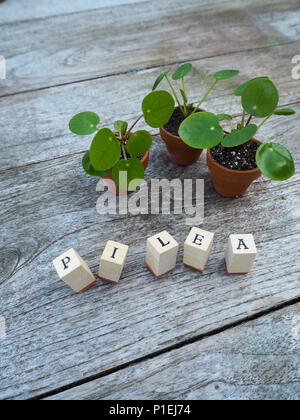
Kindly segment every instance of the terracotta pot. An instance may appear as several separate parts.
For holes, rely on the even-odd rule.
[[[214,160],[211,154],[210,148],[207,151],[207,164],[212,174],[214,187],[217,192],[224,197],[232,198],[242,196],[247,190],[253,181],[261,176],[261,171],[257,168],[246,171],[235,170],[229,169],[221,165]],[[259,144],[262,144],[256,138],[251,139]]]
[[[111,172],[107,175],[102,177],[103,181],[104,179],[104,184],[107,186],[109,191],[113,193],[116,193],[116,195],[124,195],[133,193],[135,191],[132,191],[120,190],[118,186],[115,183],[112,178],[112,172]],[[145,171],[147,167],[148,167],[150,154],[148,150],[147,152],[141,160],[141,163],[143,164]],[[110,180],[112,181],[114,186],[112,188],[111,182],[107,183],[106,184],[105,180]]]
[[[181,138],[170,133],[164,127],[160,127],[160,134],[166,145],[169,157],[175,163],[179,165],[186,166],[193,164],[197,162],[203,150],[204,149],[198,149],[192,148],[183,142]]]

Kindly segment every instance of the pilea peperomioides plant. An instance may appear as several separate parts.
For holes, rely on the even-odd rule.
[[[161,137],[165,142],[171,159],[176,163],[183,165],[188,165],[197,161],[201,153],[201,151],[193,149],[183,143],[178,132],[180,123],[190,116],[202,111],[200,108],[203,103],[216,86],[219,81],[233,78],[239,74],[239,70],[222,70],[212,75],[212,82],[202,98],[195,103],[191,103],[188,98],[186,87],[185,79],[192,69],[192,63],[185,63],[178,68],[172,75],[173,82],[174,81],[180,82],[180,95],[176,93],[176,89],[169,76],[170,70],[166,71],[159,75],[154,84],[153,91],[155,91],[162,81],[166,80],[177,103],[177,107],[173,111],[167,124],[161,126],[160,129]]]
[[[174,109],[174,101],[171,95],[163,91],[153,92],[146,96],[143,102],[143,114],[134,123],[130,128],[127,122],[118,120],[114,123],[114,131],[108,128],[99,128],[100,121],[100,117],[96,114],[92,112],[82,112],[74,116],[69,123],[69,127],[72,133],[79,135],[90,135],[96,133],[91,144],[89,151],[86,152],[82,160],[82,165],[86,173],[91,176],[100,177],[111,177],[120,190],[130,191],[130,185],[134,180],[134,189],[137,188],[144,178],[144,173],[149,161],[149,153],[152,143],[152,136],[147,130],[132,131],[144,115],[150,127],[157,128],[168,121]],[[125,173],[126,176],[119,176]]]
[[[261,127],[274,115],[288,116],[296,113],[291,109],[277,109],[279,98],[278,90],[272,81],[267,77],[260,77],[247,81],[236,89],[235,95],[241,97],[243,112],[241,121],[234,127],[233,122],[233,116],[226,114],[216,114],[204,112],[191,115],[182,123],[179,129],[180,136],[186,144],[193,148],[208,149],[208,163],[212,172],[216,160],[219,165],[234,171],[237,178],[243,179],[242,194],[245,190],[245,175],[250,175],[251,170],[255,171],[256,179],[262,173],[270,179],[280,181],[290,178],[295,173],[294,161],[289,151],[280,144],[273,142],[261,144],[258,140],[253,139]],[[254,149],[255,155],[255,167],[247,166],[247,153],[249,154],[249,158]],[[221,120],[229,120],[231,127],[231,132],[224,131],[220,124]],[[226,183],[226,173],[229,177],[229,172],[223,171],[219,178],[224,178],[223,182]],[[264,118],[259,125],[253,123],[253,118]],[[245,166],[240,168],[237,159],[241,159],[241,155]],[[239,179],[235,178],[237,185]],[[234,195],[242,195],[235,192]],[[231,178],[230,184],[234,183]]]

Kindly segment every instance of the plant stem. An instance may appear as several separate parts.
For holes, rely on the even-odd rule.
[[[124,144],[121,144],[121,146],[124,158],[126,159],[124,160],[127,160],[126,151]]]
[[[206,99],[213,89],[214,89],[218,82],[218,80],[215,80],[213,84],[208,90],[201,101],[200,102],[197,107],[193,110],[192,114],[196,112],[199,109],[201,105]]]
[[[246,124],[247,127],[250,123],[253,117],[253,115],[250,115],[248,120]]]
[[[182,107],[174,89],[170,81],[170,80],[166,74],[166,80],[167,80],[169,85],[176,100],[180,109],[184,116],[186,116]]]
[[[243,110],[243,114],[241,124],[243,128],[245,124],[246,113],[245,110]]]
[[[265,120],[258,126],[258,130],[265,124],[274,113],[273,111],[266,119],[265,117]]]
[[[185,97],[186,97],[185,85],[184,76],[182,79],[182,86]],[[186,117],[187,115],[187,109],[186,105],[187,105],[185,100],[183,97],[184,101],[184,111]]]
[[[125,137],[129,134],[130,134],[133,129],[140,120],[142,119],[143,115],[139,116],[138,118],[130,128],[131,129],[127,130],[127,132],[125,136]]]

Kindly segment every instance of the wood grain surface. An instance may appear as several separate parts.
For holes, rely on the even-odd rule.
[[[7,80],[0,80],[0,225],[0,315],[6,318],[7,336],[0,344],[0,399],[23,399],[55,396],[63,399],[146,398],[299,399],[299,345],[289,335],[291,320],[299,314],[299,210],[299,140],[300,85],[291,76],[293,56],[300,53],[300,10],[298,1],[195,1],[106,1],[42,2],[9,0],[0,5],[0,54],[7,58]],[[101,192],[95,190],[99,179],[87,177],[81,168],[81,159],[91,142],[91,137],[77,137],[68,132],[68,121],[72,115],[83,110],[99,112],[103,126],[111,125],[115,119],[133,120],[139,115],[142,98],[150,91],[156,75],[168,65],[191,60],[194,66],[188,87],[191,100],[196,100],[205,89],[207,81],[202,85],[203,71],[213,72],[225,68],[239,68],[242,75],[218,86],[204,106],[210,111],[241,114],[240,100],[231,94],[238,83],[251,77],[267,75],[277,84],[281,95],[280,106],[292,106],[298,111],[296,116],[271,118],[258,135],[262,141],[277,141],[287,146],[295,155],[296,175],[288,181],[275,183],[262,177],[254,183],[243,198],[232,200],[222,198],[214,191],[203,153],[199,163],[187,168],[178,167],[168,159],[163,142],[153,129],[154,142],[145,180],[156,178],[205,179],[205,218],[202,228],[216,233],[212,254],[203,275],[182,265],[183,243],[190,229],[184,215],[100,215],[95,208]],[[97,275],[100,256],[108,239],[130,245],[128,258],[120,284],[116,286],[99,281],[96,286],[78,297],[56,276],[51,260],[73,246]],[[144,264],[146,238],[166,228],[181,245],[179,261],[174,273],[156,281]],[[240,232],[253,233],[258,247],[258,257],[252,272],[246,276],[228,276],[225,271],[224,256],[228,235]],[[194,372],[178,379],[178,371]],[[172,387],[165,381],[164,376],[172,378]],[[157,388],[161,366],[161,388]],[[255,348],[255,335],[259,338]]]

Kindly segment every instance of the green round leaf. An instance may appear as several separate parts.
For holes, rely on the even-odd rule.
[[[273,180],[282,181],[287,179],[291,177],[295,172],[295,168],[293,159],[290,153],[286,148],[279,144],[275,143],[264,143],[258,148],[256,155],[256,162],[258,167],[265,176]]]
[[[174,111],[175,103],[173,98],[168,92],[164,91],[156,91],[151,93],[145,97],[142,104],[142,108],[145,120],[147,124],[153,128],[157,128],[161,127],[167,123],[171,117]]]
[[[144,178],[144,168],[140,160],[136,158],[133,158],[129,160],[120,160],[114,167],[112,171],[112,177],[116,184],[123,190],[128,190],[129,184],[134,180],[139,180],[137,187],[141,184]],[[123,172],[123,174],[120,173]]]
[[[296,114],[296,111],[292,109],[287,108],[285,109],[279,109],[274,112],[274,115],[284,116],[288,116]]]
[[[255,80],[248,84],[248,85],[244,90],[242,96],[242,105],[245,111],[251,115],[261,118],[269,116],[276,108],[278,104],[279,100],[279,95],[276,87],[271,80],[265,79],[258,79],[260,80]]]
[[[190,63],[186,63],[182,65],[173,73],[172,78],[173,80],[177,80],[181,79],[191,72],[192,68],[192,64]]]
[[[232,121],[233,117],[231,115],[225,114],[218,114],[217,117],[219,120],[219,121],[224,120]]]
[[[93,167],[90,161],[89,154],[89,150],[88,153],[87,151],[83,157],[82,162],[82,164],[83,168],[88,175],[92,176],[101,177],[106,175],[112,170],[110,169],[106,171],[96,171]]]
[[[249,141],[256,133],[258,129],[258,128],[255,124],[251,124],[239,130],[234,131],[227,135],[225,135],[222,141],[222,145],[225,147],[233,147],[241,145]]]
[[[90,112],[83,112],[76,115],[70,120],[69,125],[70,131],[76,134],[81,135],[87,135],[91,134],[95,132],[100,121],[100,119],[98,115],[94,113]]]
[[[120,157],[121,149],[120,144],[111,130],[104,128],[98,132],[94,138],[91,146],[89,155],[91,163],[95,170],[100,171],[104,171],[109,169],[113,167],[118,161]]]
[[[145,154],[150,148],[152,144],[152,137],[150,133],[144,130],[143,130],[135,132],[131,135],[127,142],[126,147],[127,150],[131,156],[137,157],[137,156],[141,157],[145,155]]]
[[[267,80],[270,78],[263,76],[265,77],[257,77],[245,82],[238,87],[235,91],[235,96],[242,96],[243,93],[245,89],[252,81],[259,80]]]
[[[127,128],[128,128],[128,123],[120,120],[116,121],[115,121],[114,125],[114,129],[119,133],[121,137],[125,136]]]
[[[181,138],[185,143],[191,147],[199,149],[210,148],[215,146],[221,142],[223,138],[223,131],[219,124],[219,120],[217,116],[212,113],[206,112],[202,112],[198,113],[194,113],[183,121],[179,129],[179,134]]]
[[[169,69],[168,71],[161,73],[157,78],[153,86],[152,91],[155,91],[156,89],[163,80],[168,74],[170,71]]]
[[[232,78],[238,75],[239,73],[239,71],[237,70],[224,70],[217,72],[212,76],[217,80],[223,80]]]

